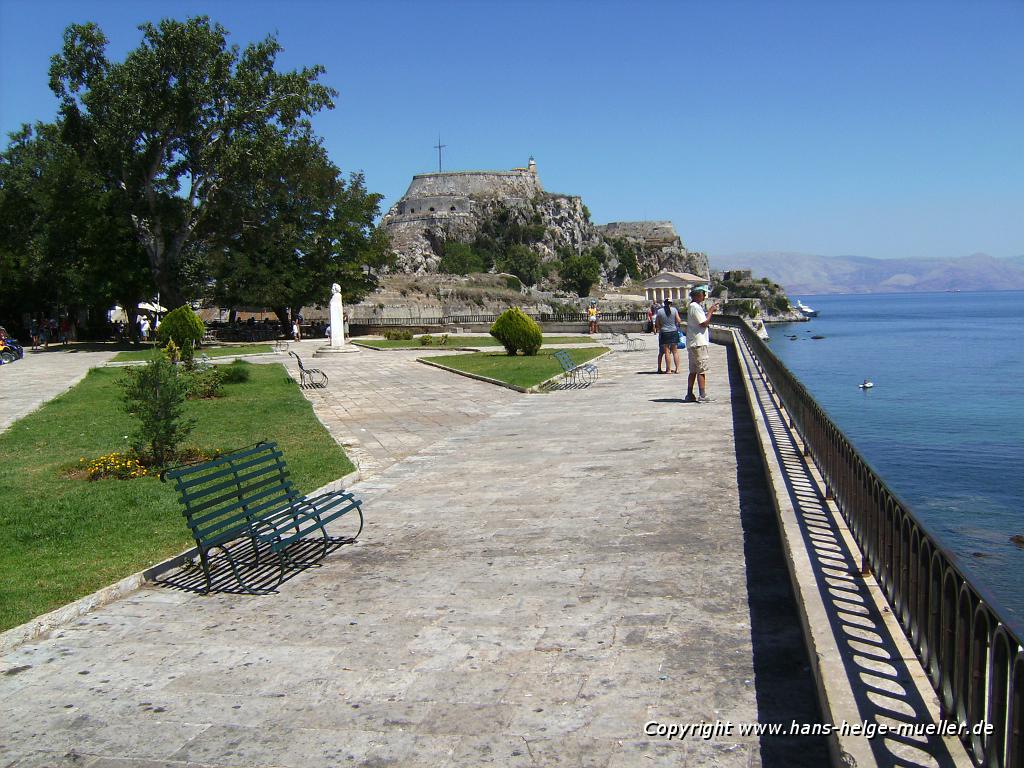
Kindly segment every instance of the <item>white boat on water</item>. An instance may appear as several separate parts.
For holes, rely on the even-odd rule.
[[[801,300],[797,300],[796,305],[797,310],[801,312],[804,316],[809,317],[817,317],[819,312],[804,304]]]

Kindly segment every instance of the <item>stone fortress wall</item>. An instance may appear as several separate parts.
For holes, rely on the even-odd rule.
[[[639,240],[651,245],[678,245],[682,242],[671,221],[633,221],[631,222],[613,222],[601,225],[596,225],[596,229],[602,234],[610,238],[623,238],[631,240]]]
[[[434,214],[469,213],[473,210],[473,199],[529,200],[543,193],[532,157],[528,168],[513,169],[508,171],[468,171],[421,174],[414,176],[405,194],[389,213],[389,219]]]

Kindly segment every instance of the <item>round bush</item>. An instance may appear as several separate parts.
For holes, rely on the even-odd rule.
[[[157,337],[161,344],[166,345],[169,341],[173,341],[181,351],[184,358],[199,342],[202,338],[204,333],[204,324],[188,305],[183,305],[167,314],[157,329]]]
[[[496,319],[490,330],[490,334],[502,344],[509,355],[514,355],[521,350],[524,355],[531,356],[536,355],[542,344],[542,333],[538,324],[518,307],[511,307]]]

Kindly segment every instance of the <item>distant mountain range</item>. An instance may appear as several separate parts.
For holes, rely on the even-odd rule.
[[[709,259],[713,270],[751,269],[755,277],[767,277],[783,286],[789,294],[872,293],[945,291],[959,288],[965,291],[990,290],[1024,290],[1024,255],[1008,258],[997,258],[981,253],[950,259],[881,259],[853,256],[830,257],[798,253],[774,252],[754,252],[713,256]]]

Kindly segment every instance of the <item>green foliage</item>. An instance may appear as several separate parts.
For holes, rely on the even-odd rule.
[[[541,276],[541,264],[539,255],[524,244],[516,244],[509,247],[496,261],[496,265],[500,270],[514,275],[526,285],[535,285]]]
[[[506,287],[510,290],[521,292],[523,288],[522,281],[517,277],[513,275],[506,275],[504,279]]]
[[[614,238],[610,242],[619,263],[615,273],[615,280],[618,285],[624,282],[627,277],[634,280],[639,280],[642,276],[639,269],[637,258],[637,247],[633,245],[623,238]]]
[[[106,321],[106,310],[116,302],[126,307],[136,306],[142,298],[155,293],[147,259],[124,212],[124,192],[109,186],[91,163],[64,140],[61,125],[40,124],[25,127],[10,136],[10,141],[0,156],[0,323],[19,336],[18,323],[23,316],[59,304],[75,317],[84,308],[97,323]]]
[[[588,295],[592,286],[600,279],[600,264],[591,251],[583,255],[574,255],[562,261],[559,270],[563,289],[576,292],[581,297]]]
[[[751,318],[756,317],[759,313],[759,307],[754,301],[748,300],[745,300],[734,303],[741,316]]]
[[[516,355],[518,351],[522,351],[524,355],[531,356],[536,355],[543,342],[542,332],[538,324],[518,307],[511,307],[498,317],[490,329],[490,335],[497,339],[505,349],[508,355]]]
[[[204,326],[201,320],[188,305],[182,305],[168,313],[161,322],[157,331],[157,338],[163,345],[173,342],[180,352],[181,359],[187,364],[191,362],[196,345],[201,341],[204,333]]]
[[[462,242],[447,241],[444,246],[444,252],[439,263],[439,270],[444,273],[451,274],[466,275],[472,273],[485,272],[488,268],[482,255],[475,252],[471,246]]]
[[[291,146],[317,144],[308,119],[322,109],[333,107],[334,90],[317,82],[325,70],[320,66],[279,73],[276,59],[283,49],[273,35],[242,48],[227,44],[228,31],[203,15],[182,21],[170,19],[141,25],[143,41],[119,63],[106,57],[107,38],[95,23],[73,24],[65,31],[63,49],[51,59],[50,87],[59,99],[64,138],[92,165],[109,190],[119,190],[123,217],[147,253],[154,282],[170,305],[182,304],[189,286],[202,286],[204,227],[214,220],[236,219],[235,233],[241,230],[240,210],[257,231],[269,229],[275,238],[291,223],[266,216],[265,198],[275,192],[266,186],[276,171],[290,175],[295,168],[278,162]],[[347,234],[340,231],[327,239],[345,240]]]
[[[584,219],[588,222],[592,221],[591,220],[591,213],[588,207],[584,203],[582,206],[582,211]]]
[[[185,385],[188,399],[209,399],[223,396],[224,373],[220,367],[209,365],[204,367],[181,373],[182,379]]]
[[[396,329],[388,329],[383,332],[384,338],[388,340],[405,340],[403,341],[411,340],[413,336],[412,332],[408,330]]]
[[[237,360],[227,365],[219,368],[223,375],[223,384],[239,384],[249,381],[251,373],[251,367],[249,363],[241,360]]]
[[[777,295],[769,300],[769,306],[775,313],[783,313],[789,311],[791,307],[788,298],[783,295]]]
[[[432,335],[428,334],[424,334],[419,338],[419,342],[421,346],[430,346],[434,343],[434,339]]]
[[[162,355],[156,354],[145,366],[127,369],[120,383],[125,410],[136,419],[135,428],[129,438],[132,448],[145,464],[161,467],[173,459],[178,447],[194,426],[194,420],[185,418],[184,413],[188,387],[177,367]]]

